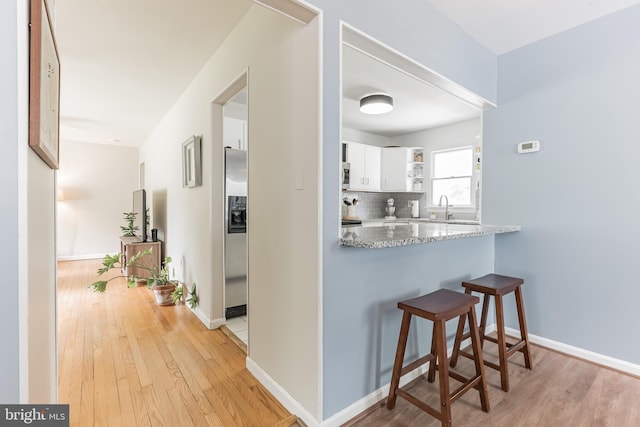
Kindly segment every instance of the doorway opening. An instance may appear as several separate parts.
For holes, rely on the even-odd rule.
[[[224,154],[224,198],[223,202],[225,210],[224,221],[224,312],[227,329],[248,346],[248,323],[247,314],[248,292],[247,232],[248,180],[247,156],[248,150],[247,126],[248,122],[248,90],[245,82],[244,86],[237,91],[222,107],[223,119],[222,123]]]

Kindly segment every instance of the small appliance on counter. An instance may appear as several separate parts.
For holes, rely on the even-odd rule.
[[[418,218],[420,217],[419,210],[419,200],[411,200],[410,199],[409,204],[411,208],[411,217],[414,218]]]
[[[385,210],[385,219],[396,219],[395,212],[395,204],[394,199],[391,198],[387,200]]]

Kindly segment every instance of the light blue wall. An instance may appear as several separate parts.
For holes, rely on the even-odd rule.
[[[2,146],[2,156],[0,156],[0,180],[3,184],[0,202],[0,268],[3,277],[2,296],[0,300],[0,340],[2,347],[0,354],[0,403],[19,403],[18,302],[18,129],[18,95],[17,8],[17,1],[3,2],[0,5],[0,74],[0,139]]]
[[[636,6],[499,57],[499,108],[486,112],[484,118],[484,163],[483,220],[490,223],[523,225],[523,231],[496,240],[496,271],[523,276],[526,280],[524,291],[530,333],[637,364],[640,360],[640,341],[636,339],[640,293],[637,270],[640,238],[640,193],[637,187],[640,182],[640,42],[640,7]],[[539,139],[543,147],[538,154],[516,155],[516,142]],[[509,323],[515,327],[513,311]]]
[[[339,216],[339,142],[340,138],[339,41],[340,19],[491,101],[496,101],[497,58],[422,0],[404,0],[391,2],[358,0],[313,0],[312,3],[323,9],[323,209],[323,416],[327,418],[364,397],[389,381],[389,371],[395,350],[401,318],[394,304],[397,300],[436,289],[444,284],[458,283],[461,278],[487,273],[493,270],[493,238],[489,237],[381,250],[340,248],[338,244]]]

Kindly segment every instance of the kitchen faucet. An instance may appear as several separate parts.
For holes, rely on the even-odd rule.
[[[442,198],[444,198],[446,203],[445,207],[445,211],[444,220],[447,221],[449,220],[449,214],[448,210],[449,208],[449,204],[448,197],[444,194],[440,196],[439,203],[438,207],[442,207]]]

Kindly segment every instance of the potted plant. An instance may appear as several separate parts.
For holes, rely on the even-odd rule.
[[[173,305],[174,303],[171,296],[179,282],[169,279],[169,264],[172,262],[171,257],[166,257],[160,268],[147,266],[139,261],[141,257],[152,254],[152,247],[144,251],[139,252],[129,258],[128,265],[147,271],[149,276],[146,280],[146,286],[154,291],[157,305]],[[104,293],[109,282],[120,277],[126,277],[128,286],[133,287],[137,286],[138,278],[134,276],[119,275],[106,280],[98,280],[88,286],[95,292]],[[121,253],[111,255],[107,254],[103,259],[102,267],[98,269],[98,275],[100,276],[114,268],[121,268]]]
[[[165,257],[162,267],[158,269],[151,268],[151,276],[147,280],[147,287],[153,290],[157,305],[174,305],[172,294],[178,285],[178,282],[170,279],[169,274],[169,265],[172,260],[171,257]]]

